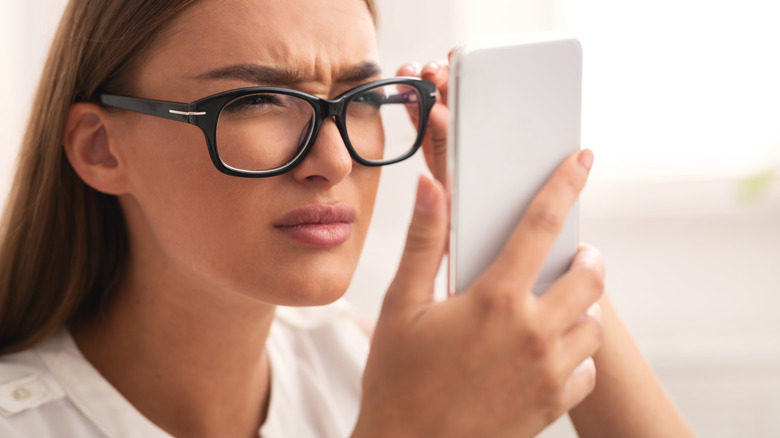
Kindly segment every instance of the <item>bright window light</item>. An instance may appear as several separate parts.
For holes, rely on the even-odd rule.
[[[689,179],[740,177],[780,167],[780,3],[775,0],[716,1],[694,0],[591,0],[586,2],[572,1],[560,9],[566,15],[564,24],[577,32],[584,46],[583,144],[597,152],[598,176],[613,179]]]

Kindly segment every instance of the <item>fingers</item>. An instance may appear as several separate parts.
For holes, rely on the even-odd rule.
[[[594,303],[568,330],[560,340],[560,349],[567,353],[563,356],[569,359],[563,359],[562,365],[568,369],[572,369],[585,358],[593,356],[597,352],[601,345],[603,340],[603,325],[599,303]]]
[[[441,93],[442,102],[446,104],[446,94],[448,90],[449,68],[449,64],[447,60],[436,60],[423,65],[415,62],[402,65],[396,72],[396,76],[410,76],[419,77],[435,84],[437,89]]]
[[[559,366],[561,370],[570,370],[562,384],[557,393],[558,401],[555,405],[558,407],[558,411],[552,414],[557,417],[582,402],[595,388],[597,371],[593,357],[600,347],[603,339],[602,331],[601,312],[598,304],[594,303],[588,311],[578,319],[576,324],[559,340]]]
[[[428,142],[424,146],[424,151],[430,169],[437,180],[446,184],[447,160],[447,139],[449,116],[449,111],[447,107],[447,99],[449,76],[449,68],[446,61],[427,63],[421,70],[421,78],[433,82],[436,86],[439,94],[437,99],[438,103],[433,107],[429,116]]]
[[[601,346],[603,339],[603,325],[601,308],[596,300],[602,295],[604,288],[604,268],[602,259],[598,252],[590,246],[582,245],[572,264],[572,268],[543,295],[539,297],[540,311],[545,311],[553,331],[564,330],[563,335],[559,341],[559,349],[565,353],[560,356],[564,369],[573,369],[563,388],[561,396],[563,402],[571,407],[581,402],[595,388],[596,370],[592,357]]]
[[[420,63],[408,63],[401,66],[396,72],[396,76],[415,76],[419,77],[419,72],[421,69]]]
[[[540,310],[549,316],[548,321],[556,332],[564,332],[593,305],[604,292],[604,264],[600,253],[593,247],[586,245],[581,245],[572,262],[571,268],[560,278],[540,297],[538,303]]]
[[[433,300],[434,281],[442,259],[447,236],[448,224],[443,187],[425,176],[421,176],[418,185],[417,199],[412,220],[409,227],[406,244],[397,273],[386,295],[382,312],[393,312],[416,308]]]
[[[449,77],[449,68],[447,60],[439,60],[423,65],[412,63],[406,64],[398,69],[397,76],[414,76],[433,82],[438,92],[437,101],[430,113],[426,135],[422,145],[424,155],[429,168],[436,179],[445,184],[447,180],[446,175],[447,160],[446,155],[449,112],[447,106],[447,101]]]
[[[561,230],[569,212],[584,186],[593,161],[593,153],[587,149],[567,157],[551,176],[533,199],[492,268],[497,271],[490,274],[504,276],[520,290],[530,291],[542,266],[546,256]]]
[[[595,387],[597,375],[595,364],[592,357],[588,357],[578,365],[571,374],[565,383],[562,391],[560,405],[565,407],[563,411],[567,411],[579,404],[592,392]]]
[[[431,62],[425,65],[420,72],[420,77],[435,84],[437,89],[439,92],[439,101],[446,105],[447,103],[447,98],[449,79],[449,63],[445,60],[438,60],[440,61]]]

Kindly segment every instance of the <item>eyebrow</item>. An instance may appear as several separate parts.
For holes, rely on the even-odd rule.
[[[352,83],[361,82],[380,75],[381,73],[381,69],[378,64],[370,61],[366,61],[352,66],[342,73],[337,78],[337,82],[341,82]]]
[[[286,85],[303,82],[305,78],[300,71],[292,69],[253,64],[238,64],[215,69],[196,76],[197,79],[206,80],[232,79],[254,84],[273,85]],[[381,68],[375,63],[371,61],[366,61],[351,66],[336,76],[336,82],[349,83],[361,82],[381,74]]]

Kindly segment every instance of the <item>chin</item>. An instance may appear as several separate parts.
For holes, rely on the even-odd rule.
[[[351,248],[315,250],[310,249],[287,252],[282,251],[274,252],[274,257],[266,257],[262,260],[251,264],[242,264],[239,270],[236,265],[221,264],[222,278],[229,279],[230,283],[224,285],[247,297],[273,305],[288,306],[316,306],[329,304],[343,297],[350,285],[358,264],[359,252]],[[245,256],[244,260],[254,259]]]
[[[273,304],[283,306],[299,307],[316,306],[320,306],[329,304],[344,296],[347,288],[341,288],[336,290],[301,291],[297,293],[284,293],[276,297]]]
[[[288,276],[282,283],[278,283],[269,288],[255,289],[255,293],[259,292],[263,295],[256,298],[275,305],[300,307],[307,306],[317,306],[329,304],[344,296],[351,281],[352,275],[340,274],[335,274],[331,272],[318,275]]]

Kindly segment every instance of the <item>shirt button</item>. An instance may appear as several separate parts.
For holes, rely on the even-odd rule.
[[[18,387],[20,388],[16,388],[12,393],[12,395],[16,401],[24,401],[30,398],[31,394],[30,390],[27,390],[29,389],[22,387]]]

